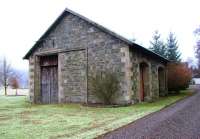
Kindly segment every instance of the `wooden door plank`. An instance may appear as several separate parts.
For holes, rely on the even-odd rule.
[[[42,72],[41,77],[41,89],[42,99],[42,103],[46,103],[44,104],[49,103],[50,103],[50,81],[48,77],[49,77],[49,68],[47,67],[43,67],[41,70],[41,74]]]
[[[51,71],[50,76],[51,77],[50,79],[51,85],[50,83],[51,89],[51,103],[58,103],[58,72],[57,74],[58,70],[57,66],[53,66],[55,67],[51,67]]]

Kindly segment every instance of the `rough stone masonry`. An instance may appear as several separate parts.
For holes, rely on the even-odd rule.
[[[168,61],[162,57],[128,40],[113,32],[90,20],[68,9],[66,9],[58,18],[26,55],[24,58],[29,60],[30,94],[30,101],[34,103],[44,103],[42,97],[49,97],[47,103],[101,103],[91,91],[88,85],[88,78],[92,73],[102,71],[112,71],[118,74],[120,81],[120,89],[118,92],[118,96],[113,102],[117,104],[130,104],[145,101],[151,101],[165,94],[167,91],[166,75],[167,77],[166,65]],[[55,89],[52,82],[46,82],[46,80],[51,81],[50,77],[43,77],[41,70],[45,69],[50,72],[51,67],[57,67],[57,76],[58,80],[57,83],[58,87]],[[52,61],[42,61],[47,64],[40,65],[42,57],[51,57],[53,56],[57,56],[57,64],[52,64]],[[51,102],[53,93],[58,96],[58,102]]]

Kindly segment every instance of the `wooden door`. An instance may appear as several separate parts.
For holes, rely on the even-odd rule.
[[[158,76],[159,90],[159,96],[160,96],[164,95],[165,91],[165,74],[164,69],[160,67],[158,70]]]
[[[58,75],[57,66],[45,66],[41,68],[41,91],[42,99],[42,103],[47,104],[54,103],[58,103]]]
[[[48,79],[48,75],[49,71],[47,67],[42,67],[41,70],[41,89],[42,103],[46,103],[44,104],[49,103],[50,103],[50,80]]]
[[[140,70],[140,97],[141,101],[144,101],[144,70],[142,67]]]
[[[50,98],[51,102],[52,103],[58,103],[58,70],[57,66],[52,66],[54,67],[50,67],[50,92],[51,100]]]

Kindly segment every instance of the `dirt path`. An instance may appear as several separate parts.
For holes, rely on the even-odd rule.
[[[108,139],[200,139],[200,91],[198,91],[195,95],[179,102],[161,111],[148,116],[124,127],[107,134],[103,137],[99,137],[101,138]]]

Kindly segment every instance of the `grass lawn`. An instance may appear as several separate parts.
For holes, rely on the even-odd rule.
[[[112,108],[99,108],[85,107],[78,104],[54,105],[33,105],[29,104],[26,97],[10,97],[0,96],[0,139],[44,139],[51,138],[49,139],[64,138],[93,138],[101,134],[117,128],[129,123],[135,120],[153,112],[157,111],[170,104],[178,100],[192,94],[188,91],[185,91],[181,93],[182,94],[161,98],[157,101],[152,103],[146,103],[138,104],[126,107]]]

